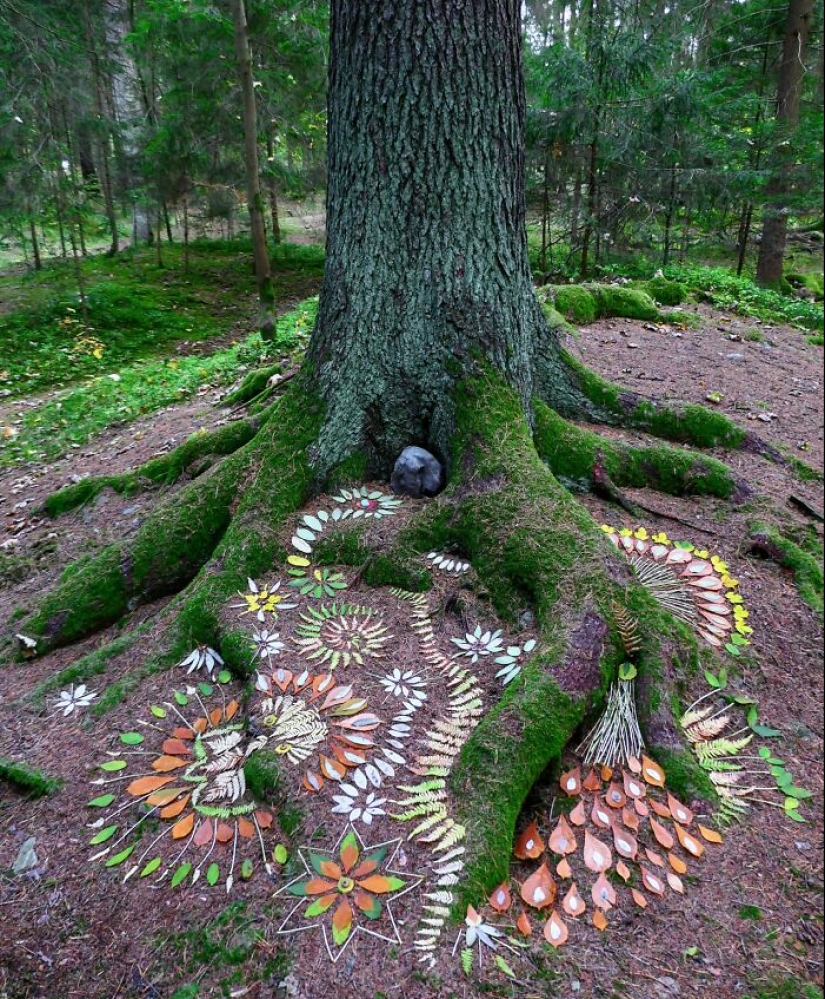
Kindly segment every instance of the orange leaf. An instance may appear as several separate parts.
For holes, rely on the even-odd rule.
[[[665,850],[672,850],[675,844],[675,840],[671,833],[663,826],[651,817],[650,822],[650,826],[656,840]]]
[[[649,891],[658,896],[664,896],[664,883],[662,879],[652,873],[644,867],[640,865],[642,876],[642,880],[644,885]]]
[[[642,776],[647,783],[657,787],[664,788],[666,777],[664,770],[653,760],[649,757],[643,755],[642,760]]]
[[[218,843],[225,844],[230,842],[234,837],[233,830],[231,826],[226,823],[222,822],[218,824],[216,838]]]
[[[373,875],[358,881],[359,888],[374,894],[386,894],[395,890],[395,884],[393,879],[380,875]]]
[[[353,836],[346,838],[342,845],[340,857],[342,865],[346,874],[349,875],[360,859],[360,851],[356,840]]]
[[[545,863],[523,884],[521,891],[521,897],[526,904],[539,910],[550,908],[555,902],[557,895],[557,885]]]
[[[352,872],[351,876],[353,880],[358,880],[374,873],[377,869],[379,865],[379,860],[374,857],[369,858],[364,861]]]
[[[166,805],[176,799],[179,795],[183,793],[183,789],[175,787],[168,787],[151,794],[146,800],[146,804],[154,807]]]
[[[609,808],[620,809],[625,806],[627,799],[626,795],[619,784],[613,781],[610,785],[605,795],[605,802]]]
[[[597,910],[593,916],[593,926],[601,932],[605,932],[608,928],[608,921],[602,910]]]
[[[674,873],[667,873],[667,880],[672,890],[680,894],[685,894],[685,890],[684,885],[680,878]]]
[[[544,936],[547,942],[555,948],[562,946],[566,943],[569,938],[569,931],[567,926],[554,910],[544,929]]]
[[[627,808],[622,810],[622,822],[627,828],[635,832],[639,831],[640,825],[639,819],[635,812]]]
[[[227,721],[230,721],[235,715],[239,709],[239,703],[233,699],[226,707],[224,712],[224,716]]]
[[[639,817],[644,818],[649,816],[650,810],[644,801],[638,799],[634,801],[634,809]]]
[[[702,842],[694,837],[680,826],[676,826],[677,835],[682,846],[685,850],[695,858],[701,858],[705,852],[705,847]]]
[[[688,869],[688,865],[683,860],[673,853],[668,853],[668,861],[671,867],[676,874],[683,875],[687,873]]]
[[[573,872],[571,867],[566,857],[565,856],[557,866],[556,870],[559,877],[565,880],[572,878]]]
[[[136,797],[140,797],[166,786],[174,781],[175,777],[150,776],[135,779],[127,786],[126,791],[129,795]]]
[[[273,817],[271,813],[264,811],[255,811],[255,817],[261,829],[269,829],[273,823]]]
[[[635,860],[638,852],[638,844],[635,838],[628,832],[616,823],[613,829],[614,845],[618,854],[627,859]]]
[[[649,796],[646,800],[649,807],[655,814],[662,818],[672,818],[670,810],[667,806],[659,802],[655,799]]]
[[[579,892],[576,884],[574,883],[566,895],[562,903],[564,911],[570,916],[575,918],[584,914],[586,910],[586,905]]]
[[[206,730],[208,726],[208,718],[199,718],[193,723],[192,728],[195,732],[199,734],[203,734]]]
[[[174,756],[163,755],[156,758],[152,764],[152,769],[158,772],[169,772],[187,766],[190,762]]]
[[[163,742],[162,749],[163,753],[174,756],[177,755],[182,755],[186,756],[191,755],[191,747],[180,738],[168,738]]]
[[[610,829],[612,825],[612,816],[608,813],[603,804],[600,796],[597,792],[594,796],[593,805],[591,811],[591,820],[596,827],[602,830]]]
[[[661,868],[665,868],[665,863],[662,857],[654,851],[649,848],[645,848],[645,853],[649,861],[657,867]]]
[[[593,887],[591,894],[595,905],[599,908],[607,910],[615,906],[617,902],[617,895],[614,889],[604,874],[601,874]]]
[[[187,794],[177,801],[161,809],[159,814],[162,819],[169,819],[178,817],[184,810],[187,806],[191,796]]]
[[[586,831],[585,836],[584,858],[586,866],[595,873],[602,873],[609,869],[612,865],[612,854],[610,849],[603,843]]]
[[[338,782],[342,781],[346,776],[346,768],[324,755],[320,755],[320,767],[322,775],[326,778],[333,781]]]
[[[694,821],[694,813],[688,808],[680,803],[672,794],[668,793],[668,806],[671,814],[675,821],[683,825],[688,826]]]
[[[634,756],[627,757],[627,764],[632,773],[636,775],[640,775],[642,771],[642,765],[640,761]]]
[[[612,780],[614,772],[612,767],[603,764],[600,770],[601,780],[606,783]]]
[[[527,913],[523,911],[517,922],[517,928],[523,937],[528,937],[532,936],[533,930],[531,922]]]
[[[172,828],[172,835],[173,839],[179,839],[187,837],[191,833],[194,826],[195,818],[194,812],[191,812],[176,823]]]
[[[302,886],[307,896],[318,896],[326,894],[336,889],[336,883],[320,878],[315,878],[307,882]]]
[[[194,740],[195,734],[192,729],[185,727],[177,727],[173,729],[173,736],[178,739],[183,740],[190,741]]]
[[[548,842],[549,849],[555,854],[566,856],[575,852],[577,848],[577,843],[575,834],[566,817],[562,814]]]
[[[202,848],[212,843],[214,835],[214,827],[211,819],[207,818],[200,825],[195,834],[193,842],[197,847]]]
[[[241,837],[247,839],[252,839],[255,834],[255,828],[253,823],[244,817],[238,817],[238,832]]]
[[[700,824],[698,825],[698,829],[703,839],[712,844],[721,844],[723,841],[723,836],[718,832]]]
[[[636,889],[632,889],[631,893],[633,898],[635,902],[640,908],[644,909],[648,907],[648,903],[646,899],[643,894]]]
[[[646,793],[646,788],[644,784],[633,776],[626,773],[624,775],[624,790],[628,797],[634,799],[640,799],[645,797]]]
[[[508,884],[505,882],[497,889],[493,893],[490,899],[490,905],[493,910],[500,914],[508,912],[511,908],[513,899]]]
[[[581,800],[571,812],[569,817],[572,824],[578,827],[585,825],[587,818],[583,800],[582,802]]]
[[[209,720],[212,727],[216,727],[219,726],[223,719],[223,708],[215,708],[209,715]]]
[[[630,881],[632,874],[631,870],[628,867],[623,861],[619,861],[616,866],[616,870],[618,874],[626,884]]]
[[[587,777],[583,783],[583,787],[590,792],[597,792],[601,790],[602,786],[602,781],[596,773],[594,769],[591,770]]]
[[[562,790],[570,797],[575,797],[581,793],[581,771],[579,767],[567,773],[562,775],[560,779],[560,785]]]
[[[308,791],[315,793],[319,792],[323,787],[325,783],[324,779],[320,776],[311,771],[307,771],[302,781],[304,788]]]
[[[290,671],[279,667],[275,672],[272,677],[274,684],[284,693],[294,678],[294,674]]]
[[[332,749],[338,761],[344,766],[348,768],[356,768],[364,765],[367,761],[367,756],[363,753],[346,746],[332,742]]]
[[[537,859],[545,852],[545,846],[538,829],[537,825],[533,823],[517,838],[514,851],[516,858],[520,860]]]

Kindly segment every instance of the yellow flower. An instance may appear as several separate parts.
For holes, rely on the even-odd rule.
[[[722,578],[722,582],[725,587],[729,589],[735,589],[740,585],[738,580],[734,578],[729,575],[725,574]]]
[[[671,544],[670,540],[668,536],[665,532],[661,532],[655,535],[654,535],[652,539],[655,543],[663,545],[667,545]]]
[[[606,525],[601,525],[601,529],[604,533],[609,534],[615,534],[616,530],[612,526]]]
[[[633,536],[633,531],[628,529],[624,529],[619,532],[621,537],[626,537],[628,538]]]
[[[754,634],[754,630],[743,622],[739,621],[736,625],[736,629],[738,633],[744,636],[748,636]]]
[[[638,540],[642,541],[646,541],[649,539],[649,535],[646,529],[640,526],[635,532],[634,537]]]
[[[710,552],[706,550],[698,551],[694,550],[694,554],[696,558],[706,560],[710,558]]]
[[[739,594],[730,592],[725,595],[728,601],[733,604],[740,604],[744,603],[744,598]]]
[[[750,616],[750,612],[742,605],[735,605],[733,609],[734,609],[734,617],[738,620],[747,620]]]

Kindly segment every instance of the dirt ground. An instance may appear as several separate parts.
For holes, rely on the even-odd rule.
[[[344,820],[332,814],[330,788],[313,797],[301,788],[302,769],[288,772],[288,790],[302,808],[301,828],[266,842],[286,844],[293,859],[284,872],[237,883],[229,895],[218,887],[160,888],[89,861],[91,783],[107,753],[124,752],[117,733],[134,730],[156,705],[188,682],[181,670],[150,678],[100,719],[87,712],[64,718],[54,710],[54,692],[38,704],[29,696],[36,686],[126,629],[124,624],[71,648],[0,670],[0,756],[27,763],[64,782],[56,793],[32,802],[0,782],[0,998],[5,999],[169,999],[183,986],[178,998],[223,996],[366,999],[404,995],[409,999],[580,996],[604,999],[745,999],[786,978],[823,985],[823,664],[821,620],[802,602],[787,571],[750,555],[747,534],[755,509],[733,510],[714,499],[677,500],[639,489],[629,496],[649,509],[644,526],[690,540],[725,558],[739,579],[755,631],[752,661],[737,682],[759,700],[762,719],[784,733],[774,747],[802,786],[815,793],[804,826],[789,822],[778,809],[758,805],[686,879],[687,893],[655,900],[645,912],[621,905],[602,936],[590,925],[576,926],[568,945],[555,953],[535,941],[527,952],[505,954],[512,979],[490,957],[467,978],[452,950],[460,927],[446,927],[434,969],[418,963],[411,946],[421,895],[415,890],[392,906],[403,943],[398,946],[360,934],[336,965],[330,963],[319,932],[281,938],[276,934],[291,906],[273,895],[288,875],[299,876],[297,849],[311,841],[332,850]],[[612,320],[589,326],[569,347],[597,372],[647,395],[698,402],[720,391],[718,408],[774,444],[784,445],[820,471],[823,467],[823,354],[797,330],[763,325],[700,308],[698,329]],[[30,608],[67,563],[133,531],[158,499],[155,493],[127,499],[105,492],[93,505],[52,522],[37,516],[37,506],[49,493],[77,477],[129,469],[174,446],[195,430],[218,425],[229,417],[214,397],[204,396],[112,431],[52,466],[10,468],[0,473],[0,552],[20,561],[18,577],[9,579],[0,598],[0,626],[8,634],[16,608]],[[371,608],[389,637],[376,658],[347,669],[346,680],[385,721],[394,702],[379,679],[392,669],[426,674],[428,701],[414,713],[417,740],[448,707],[446,687],[422,661],[407,605],[352,578],[346,602]],[[499,628],[456,576],[440,575],[430,599],[435,640],[444,657],[456,652],[454,643],[479,623],[485,629]],[[822,489],[752,455],[736,453],[723,457],[799,525],[819,524],[788,503],[792,493],[822,511]],[[138,643],[88,683],[101,691],[142,663],[163,635],[150,627]],[[520,827],[535,819],[547,832],[558,784],[549,780],[531,796]],[[490,658],[465,660],[490,708],[502,689]],[[408,880],[432,863],[425,846],[405,841],[395,865]],[[406,836],[408,829],[378,814],[371,826],[357,826],[367,846]],[[623,511],[591,497],[582,497],[595,519],[621,527],[637,526]],[[16,878],[10,872],[21,845],[36,836],[37,867]],[[309,597],[283,613],[278,627],[289,632],[311,604]],[[398,528],[412,503],[396,517],[369,523],[376,539]],[[163,603],[136,611],[128,625],[151,618]],[[308,510],[332,509],[337,501],[321,496]],[[706,804],[690,802],[699,815],[711,822]],[[512,875],[522,881],[526,871],[515,864]]]

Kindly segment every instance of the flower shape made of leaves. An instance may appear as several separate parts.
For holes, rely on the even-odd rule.
[[[427,700],[427,681],[421,676],[410,670],[404,671],[396,668],[383,677],[379,678],[379,682],[389,697],[394,697],[404,701],[407,708],[411,710],[419,710]]]
[[[336,806],[332,809],[334,814],[346,815],[353,824],[359,821],[368,826],[378,817],[387,814],[383,806],[387,803],[387,798],[379,798],[374,791],[363,791],[351,784],[341,783],[340,788],[343,794],[332,796]]]
[[[673,542],[664,532],[651,536],[645,528],[617,530],[609,525],[603,525],[602,530],[610,540],[631,562],[641,583],[646,586],[662,605],[679,619],[692,626],[700,637],[713,648],[724,649],[735,657],[740,656],[754,630],[747,623],[750,615],[738,590],[740,582],[732,576],[728,565],[719,557],[686,542]]]
[[[380,519],[395,515],[403,501],[393,496],[377,491],[371,491],[365,488],[357,488],[353,490],[342,490],[339,495],[333,496],[333,500],[344,507],[342,519],[353,518],[353,519],[368,518]]]
[[[342,574],[326,568],[318,569],[312,569],[310,560],[299,556],[291,556],[287,559],[291,567],[287,573],[292,577],[289,586],[298,590],[301,595],[313,597],[317,599],[325,597],[334,597],[341,591],[347,589],[348,584]]]
[[[224,660],[217,651],[205,645],[200,645],[181,661],[178,665],[187,668],[187,676],[198,670],[203,670],[211,677],[216,667],[224,665]]]
[[[252,798],[247,788],[244,765],[265,743],[265,739],[249,737],[237,700],[227,702],[221,689],[221,704],[211,707],[205,702],[215,693],[213,686],[202,684],[174,693],[174,700],[150,708],[155,722],[139,731],[121,733],[120,738],[129,758],[111,758],[99,766],[106,776],[93,782],[108,789],[88,805],[107,812],[93,827],[100,829],[89,842],[92,847],[104,847],[90,859],[105,860],[106,866],[126,868],[125,880],[135,875],[142,879],[158,874],[158,884],[171,872],[171,887],[203,877],[210,887],[222,879],[228,892],[234,884],[237,863],[243,879],[252,876],[254,865],[246,845],[259,849],[264,868],[270,873],[263,832],[272,826],[274,817]],[[167,720],[171,723],[158,753],[144,753],[145,736],[158,728],[157,720]],[[117,797],[109,788],[125,781],[126,802],[109,812]],[[160,820],[160,830],[145,847],[145,822]],[[123,825],[123,817],[134,817],[136,803],[146,806],[135,823]],[[138,774],[130,771],[130,760],[137,760],[149,768]],[[160,841],[172,846],[177,855],[170,859]]]
[[[251,614],[261,623],[265,623],[269,617],[276,621],[280,611],[296,608],[297,604],[284,601],[284,595],[280,593],[280,581],[260,588],[254,580],[248,579],[248,592],[239,594],[243,599],[244,603],[232,605],[235,609],[242,609],[242,615]]]
[[[281,638],[279,632],[272,632],[267,629],[255,629],[252,634],[252,640],[255,644],[255,655],[262,660],[270,660],[282,654],[286,647],[285,643]]]
[[[80,684],[76,686],[72,685],[65,690],[61,691],[54,705],[57,710],[62,712],[63,716],[66,717],[78,710],[88,707],[97,696],[96,692],[88,690],[86,684]]]
[[[331,674],[313,675],[306,671],[297,675],[286,669],[278,669],[270,676],[259,674],[256,689],[265,696],[255,707],[253,719],[271,749],[294,765],[303,765],[318,751],[317,771],[314,767],[305,771],[303,781],[305,790],[319,792],[327,781],[344,782],[350,772],[365,765],[375,745],[374,733],[382,721],[368,710],[368,701],[356,696],[352,685],[338,685]]]
[[[520,646],[509,646],[504,654],[497,657],[495,663],[503,668],[496,675],[496,679],[501,679],[505,687],[519,676],[526,658],[535,650],[537,643],[535,639],[530,639]]]
[[[275,896],[287,896],[300,899],[278,930],[279,936],[320,929],[331,961],[336,963],[359,932],[400,946],[402,942],[390,905],[420,886],[423,878],[404,874],[403,880],[392,868],[401,840],[367,848],[354,829],[344,833],[334,851],[322,851],[305,848],[298,851],[307,872],[279,891]]]
[[[353,663],[363,666],[366,658],[382,658],[385,654],[384,647],[391,637],[386,627],[370,608],[353,605],[323,604],[316,608],[310,608],[307,613],[301,615],[302,623],[297,626],[294,640],[309,661],[319,661],[333,670],[340,665],[346,667]]]
[[[456,658],[469,657],[472,663],[478,662],[479,658],[498,654],[502,651],[503,641],[501,630],[483,632],[481,626],[477,625],[472,633],[467,633],[463,639],[451,639],[452,643],[456,645],[460,651],[456,654]]]

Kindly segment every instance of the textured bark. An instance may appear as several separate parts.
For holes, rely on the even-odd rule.
[[[329,100],[329,162],[327,262],[318,320],[310,351],[328,407],[316,462],[322,473],[356,452],[366,453],[371,471],[386,472],[404,446],[418,443],[448,460],[454,419],[454,386],[475,353],[486,356],[520,394],[526,408],[533,391],[535,346],[550,335],[533,294],[524,226],[523,132],[525,105],[521,60],[520,5],[517,0],[411,0],[403,4],[356,4],[333,0]]]
[[[788,196],[791,192],[794,161],[792,134],[798,123],[802,83],[806,72],[805,57],[812,16],[813,0],[790,0],[778,83],[776,120],[785,141],[778,148],[773,171],[767,190],[768,204],[765,209],[761,244],[757,268],[757,280],[764,285],[777,285],[782,279],[787,236]]]

